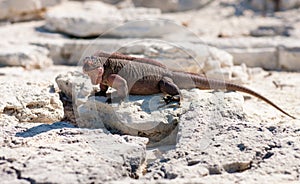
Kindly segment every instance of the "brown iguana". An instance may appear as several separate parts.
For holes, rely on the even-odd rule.
[[[164,98],[165,102],[168,103],[174,101],[180,102],[180,89],[189,89],[193,88],[206,89],[220,89],[238,91],[250,94],[259,98],[277,109],[286,115],[294,119],[297,119],[283,110],[271,101],[270,100],[248,88],[233,83],[212,79],[208,79],[204,76],[196,74],[169,70],[162,64],[156,61],[150,59],[138,58],[116,53],[110,54],[102,52],[98,52],[91,56],[84,58],[83,63],[83,72],[89,76],[93,85],[100,84],[100,92],[96,93],[96,95],[101,95],[106,96],[106,92],[109,86],[116,89],[117,96],[116,99],[121,100],[125,98],[127,94],[140,95],[147,95],[159,93],[167,94]]]

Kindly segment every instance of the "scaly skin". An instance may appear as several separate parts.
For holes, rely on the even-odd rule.
[[[163,93],[169,95],[164,98],[167,103],[171,101],[180,101],[180,89],[189,89],[193,88],[206,89],[218,89],[238,91],[250,94],[264,101],[277,109],[286,115],[294,119],[297,119],[283,110],[271,101],[268,99],[252,90],[242,86],[228,82],[212,79],[207,79],[206,77],[195,74],[168,70],[165,66],[156,61],[148,59],[136,58],[116,53],[112,54],[102,53],[104,52],[99,52],[90,57],[86,57],[83,62],[83,72],[89,76],[93,85],[99,84],[101,91],[97,94],[105,96],[108,87],[116,88],[119,101],[125,98],[127,94],[142,95],[147,95],[159,93]]]

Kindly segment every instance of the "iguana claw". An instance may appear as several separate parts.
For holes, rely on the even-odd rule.
[[[172,102],[177,102],[180,106],[180,96],[178,95],[170,96],[172,95],[167,95],[163,97],[163,101],[164,100],[166,104],[170,104]]]

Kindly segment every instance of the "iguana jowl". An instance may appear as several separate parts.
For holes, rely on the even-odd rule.
[[[268,99],[252,90],[236,84],[213,79],[208,79],[205,77],[200,75],[184,72],[172,71],[168,69],[160,63],[154,60],[132,57],[116,53],[110,54],[102,52],[99,52],[91,56],[84,58],[83,63],[83,72],[89,76],[93,85],[99,84],[101,90],[98,94],[105,96],[109,86],[117,90],[117,95],[120,100],[124,99],[127,94],[142,95],[147,95],[159,93],[167,94],[166,98],[164,98],[166,102],[175,101],[180,101],[180,89],[189,89],[193,88],[206,89],[220,89],[238,91],[250,94],[259,98],[277,109],[286,115],[294,119],[297,119],[295,117],[289,114]]]

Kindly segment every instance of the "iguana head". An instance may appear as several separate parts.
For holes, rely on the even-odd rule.
[[[96,85],[101,83],[102,81],[102,76],[104,72],[103,64],[103,60],[102,62],[101,58],[94,56],[90,56],[85,58],[84,57],[83,64],[83,73],[88,75],[90,78],[93,85]]]
[[[95,69],[99,67],[102,67],[103,66],[103,62],[100,57],[94,56],[87,56],[89,57],[85,57],[83,60],[83,72],[85,73]]]

